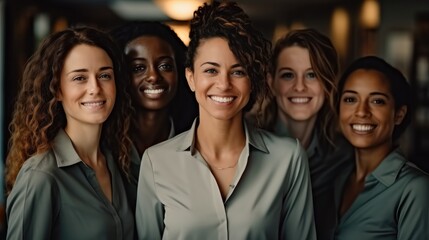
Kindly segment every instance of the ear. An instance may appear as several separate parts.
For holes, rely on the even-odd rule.
[[[395,125],[397,125],[401,124],[403,120],[406,115],[407,111],[407,106],[403,105],[405,106],[401,106],[397,111],[396,109],[395,116]]]
[[[267,76],[267,82],[271,91],[274,96],[277,94],[275,94],[274,85],[274,79],[271,73],[268,73]]]
[[[195,90],[194,75],[191,69],[190,68],[186,68],[185,73],[186,78],[189,86],[192,92],[196,91]]]

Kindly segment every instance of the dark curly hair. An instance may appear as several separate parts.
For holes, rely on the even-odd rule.
[[[333,144],[333,139],[336,131],[335,127],[336,113],[335,105],[336,87],[336,83],[339,72],[339,60],[337,52],[330,39],[315,29],[310,28],[308,29],[292,30],[282,38],[276,42],[271,60],[271,72],[273,79],[278,65],[278,58],[283,49],[293,46],[297,46],[308,49],[311,66],[318,79],[321,80],[324,93],[326,99],[323,104],[317,115],[317,122],[319,130],[317,136],[320,141]],[[277,118],[277,104],[274,96],[269,102],[264,110],[263,123],[263,128],[271,131]]]
[[[407,106],[407,111],[400,125],[395,125],[392,138],[394,142],[399,139],[401,135],[406,129],[411,122],[412,103],[411,87],[409,83],[403,74],[397,69],[391,65],[381,58],[374,56],[366,56],[357,59],[353,62],[350,65],[344,72],[339,80],[338,86],[337,103],[336,109],[339,110],[340,101],[344,86],[349,76],[354,72],[360,69],[370,70],[374,70],[379,72],[383,74],[389,82],[390,86],[390,90],[392,94],[394,100],[395,106],[395,110],[399,110],[403,106]]]
[[[221,37],[228,41],[229,47],[242,66],[245,68],[251,82],[251,93],[249,101],[243,110],[248,112],[256,102],[262,102],[269,90],[266,80],[267,73],[269,72],[268,67],[269,58],[271,53],[271,43],[263,37],[262,33],[254,28],[248,15],[234,2],[223,2],[213,1],[212,4],[205,3],[204,5],[199,7],[190,23],[191,28],[189,36],[190,40],[187,55],[186,66],[193,71],[193,65],[196,52],[202,40],[215,37]]]
[[[116,98],[113,110],[103,125],[101,139],[106,142],[101,143],[112,150],[112,154],[118,162],[118,166],[128,176],[129,162],[128,154],[131,141],[127,134],[130,123],[131,101],[128,92],[130,80],[123,70],[124,62],[123,56],[107,33],[92,27],[76,27],[54,33],[45,38],[36,51],[28,60],[23,73],[20,91],[15,104],[15,108],[10,126],[11,135],[6,163],[6,179],[8,192],[13,187],[16,177],[24,162],[31,156],[48,151],[51,147],[52,142],[59,130],[65,127],[67,123],[65,113],[61,103],[56,98],[60,89],[61,73],[65,60],[71,49],[80,44],[84,44],[101,48],[108,54],[113,63],[116,88]]]
[[[175,96],[169,105],[169,110],[174,123],[176,133],[180,133],[189,129],[198,113],[198,106],[194,96],[187,83],[185,76],[185,69],[184,65],[187,47],[172,29],[168,25],[154,21],[133,21],[113,29],[110,33],[116,41],[121,49],[125,49],[128,43],[139,37],[146,36],[154,36],[164,40],[171,46],[174,52],[175,62],[177,68],[178,82],[178,90]]]

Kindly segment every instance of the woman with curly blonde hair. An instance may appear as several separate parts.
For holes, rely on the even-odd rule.
[[[250,19],[235,2],[215,2],[211,4],[205,4],[196,11],[191,22],[190,41],[187,57],[186,76],[189,86],[195,94],[199,107],[199,117],[195,120],[191,129],[167,141],[147,149],[143,155],[137,192],[136,225],[139,239],[315,239],[310,181],[306,156],[298,141],[290,138],[281,138],[262,130],[248,127],[243,116],[257,100],[264,97],[268,88],[265,78],[268,70],[268,61],[270,54],[270,44],[252,25]]]
[[[10,192],[7,201],[8,239],[132,239],[134,226],[132,213],[128,204],[121,176],[121,171],[127,174],[129,166],[128,156],[130,141],[126,134],[129,126],[131,110],[130,100],[126,90],[127,86],[127,75],[123,73],[123,56],[106,33],[91,27],[81,27],[68,29],[50,35],[42,43],[26,65],[23,75],[22,84],[10,126],[11,132],[10,147],[7,159],[7,187]]]

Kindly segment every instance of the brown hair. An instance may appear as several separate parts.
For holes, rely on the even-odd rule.
[[[336,108],[335,110],[336,82],[339,71],[339,59],[335,48],[329,38],[314,29],[292,30],[285,36],[276,42],[271,60],[271,73],[274,79],[276,69],[278,65],[278,58],[283,49],[293,46],[297,46],[308,49],[311,64],[312,68],[316,75],[322,82],[323,89],[325,94],[325,100],[317,115],[318,128],[319,140],[332,143],[335,132]],[[264,119],[262,127],[271,131],[274,124],[277,118],[277,106],[276,99],[271,98],[264,111]]]
[[[66,117],[61,103],[57,101],[56,97],[60,87],[60,78],[65,59],[68,54],[73,47],[80,44],[85,44],[101,48],[107,53],[113,62],[116,88],[116,101],[112,112],[103,125],[101,138],[109,149],[112,149],[113,156],[118,160],[118,165],[127,175],[129,166],[128,154],[131,141],[126,134],[130,125],[131,103],[127,88],[129,88],[130,80],[124,81],[124,79],[129,79],[127,74],[123,74],[124,57],[106,33],[91,27],[80,27],[68,29],[49,35],[30,58],[25,67],[22,78],[21,86],[10,125],[11,137],[9,141],[9,150],[6,161],[6,178],[7,190],[10,191],[14,184],[18,173],[25,161],[32,156],[45,152],[50,149],[53,140],[60,129],[66,126]]]
[[[221,2],[215,1],[210,5],[206,3],[194,12],[194,17],[191,22],[190,39],[187,55],[186,67],[193,69],[193,65],[196,52],[201,40],[216,37],[220,37],[226,39],[232,52],[246,70],[251,82],[251,93],[249,101],[243,110],[246,111],[250,110],[255,102],[261,102],[269,91],[266,79],[268,68],[269,57],[271,53],[271,43],[263,37],[262,33],[255,29],[252,25],[249,16],[234,2]]]

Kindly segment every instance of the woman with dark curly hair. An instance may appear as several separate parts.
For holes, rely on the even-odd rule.
[[[10,193],[7,200],[7,239],[133,239],[134,226],[133,215],[127,201],[120,172],[127,175],[129,164],[128,154],[131,141],[127,135],[130,119],[131,105],[126,89],[128,85],[123,69],[123,56],[106,33],[91,27],[80,27],[67,29],[50,35],[44,40],[26,65],[23,75],[22,83],[11,124],[10,148],[7,158],[7,172],[6,179]]]
[[[278,40],[274,48],[271,63],[272,68],[268,80],[273,96],[264,109],[262,117],[262,127],[278,135],[297,138],[306,150],[308,157],[308,162],[310,171],[317,236],[319,240],[332,239],[335,229],[334,181],[343,168],[352,164],[353,152],[352,148],[336,128],[335,107],[336,82],[339,71],[339,65],[337,52],[329,38],[314,29],[291,30],[287,35]]]
[[[401,72],[379,57],[367,56],[356,59],[345,71],[339,81],[338,88],[339,93],[337,106],[339,113],[339,125],[345,137],[354,147],[355,160],[353,166],[348,169],[342,171],[336,182],[337,186],[338,224],[335,239],[343,240],[366,239],[384,239],[388,240],[407,239],[423,240],[429,238],[429,176],[407,160],[397,142],[412,120],[410,110],[412,106],[411,86]]]
[[[147,149],[143,156],[137,193],[136,224],[139,239],[315,239],[315,235],[309,174],[305,152],[296,140],[289,138],[281,138],[265,131],[250,127],[245,123],[243,114],[268,92],[268,86],[265,80],[270,52],[270,44],[252,25],[250,19],[235,2],[214,2],[210,4],[205,4],[196,11],[191,22],[190,41],[187,58],[186,76],[190,87],[195,93],[199,108],[199,117],[195,120],[191,129],[165,142]]]
[[[149,147],[168,139],[189,129],[198,112],[197,103],[186,82],[184,64],[186,56],[186,47],[174,31],[166,25],[159,22],[142,21],[128,23],[113,30],[111,34],[125,53],[127,57],[127,62],[132,78],[133,89],[131,91],[132,102],[135,110],[129,133],[133,143],[131,154],[130,184],[126,184],[130,204],[135,207],[136,192],[141,160],[144,151]]]

